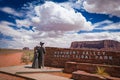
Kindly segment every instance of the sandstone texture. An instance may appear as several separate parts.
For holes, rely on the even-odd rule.
[[[93,49],[106,50],[111,50],[112,52],[112,50],[116,51],[120,51],[120,42],[112,40],[104,40],[100,41],[76,41],[71,43],[71,47],[69,48],[74,48],[87,49]]]

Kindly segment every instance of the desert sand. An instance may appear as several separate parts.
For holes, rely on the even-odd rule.
[[[20,65],[21,63],[21,57],[23,53],[21,52],[17,52],[15,53],[4,53],[2,54],[1,52],[0,57],[0,67],[4,67],[11,66]]]

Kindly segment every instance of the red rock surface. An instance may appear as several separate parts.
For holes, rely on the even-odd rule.
[[[111,40],[103,40],[101,41],[76,41],[71,43],[71,47],[69,48],[75,48],[88,49],[94,49],[107,50],[111,50],[120,51],[120,42]]]
[[[0,57],[0,67],[4,67],[11,66],[20,65],[21,64],[21,60],[22,52],[17,52],[19,53],[6,53],[2,54],[1,52]]]

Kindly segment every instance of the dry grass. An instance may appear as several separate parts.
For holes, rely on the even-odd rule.
[[[21,60],[22,62],[27,64],[33,61],[34,51],[32,50],[23,50],[23,54],[21,58]]]
[[[111,76],[106,72],[104,67],[97,67],[96,74],[97,74],[104,77],[107,76]]]

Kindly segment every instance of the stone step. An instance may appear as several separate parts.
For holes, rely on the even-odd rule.
[[[78,70],[72,73],[72,78],[76,80],[120,80],[120,78],[107,76],[101,76],[97,74],[92,74],[84,71]]]
[[[62,72],[62,70],[43,70],[39,71],[24,71],[16,72],[16,74],[23,74],[36,73],[47,73],[58,72]]]

